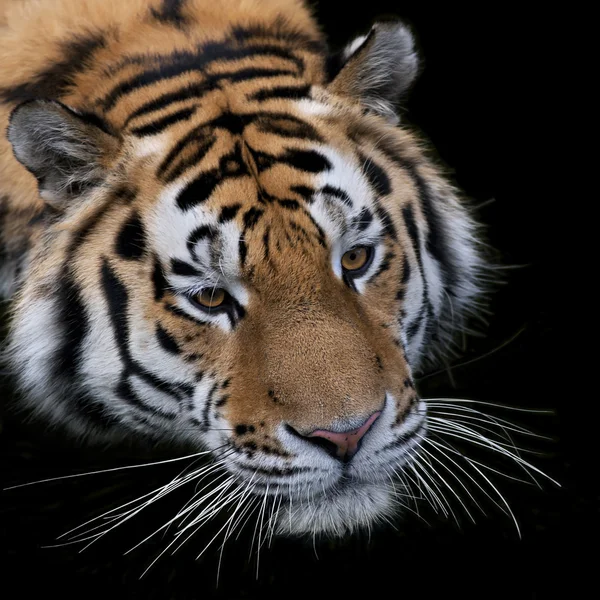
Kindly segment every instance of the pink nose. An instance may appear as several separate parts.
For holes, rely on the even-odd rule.
[[[316,430],[306,436],[309,438],[321,438],[328,441],[335,446],[335,452],[337,457],[343,460],[349,460],[358,450],[359,442],[369,430],[373,424],[381,414],[381,411],[377,411],[368,418],[363,425],[356,429],[344,432],[335,432],[324,430]]]

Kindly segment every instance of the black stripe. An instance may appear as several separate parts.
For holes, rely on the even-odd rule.
[[[308,203],[312,203],[314,194],[314,189],[308,186],[300,185],[293,185],[290,189],[291,191],[296,193],[302,197],[304,201]]]
[[[391,262],[395,256],[394,252],[388,251],[385,255],[376,272],[369,279],[369,281],[372,281],[378,277],[383,273],[389,270],[391,266]]]
[[[416,256],[418,268],[421,276],[423,287],[423,302],[424,306],[415,320],[408,328],[407,333],[408,338],[414,336],[419,329],[426,316],[430,323],[433,317],[433,308],[430,301],[428,283],[422,261],[420,232],[415,221],[413,207],[409,204],[402,209],[404,220],[411,243]]]
[[[143,126],[138,127],[131,129],[131,134],[140,137],[151,135],[155,135],[163,131],[168,127],[176,123],[189,119],[196,112],[196,107],[188,107],[180,110]]]
[[[262,132],[269,133],[288,138],[300,138],[313,141],[319,143],[323,143],[323,138],[313,126],[298,118],[289,114],[267,113],[259,113],[252,115],[255,126]]]
[[[270,236],[270,227],[266,226],[263,236],[264,256],[265,260],[269,260],[270,250],[269,246]]]
[[[176,201],[180,209],[186,211],[206,201],[220,183],[229,178],[235,178],[249,174],[248,169],[243,159],[240,145],[238,142],[235,148],[232,152],[221,157],[218,167],[201,174],[178,194]]]
[[[353,226],[358,228],[359,231],[364,231],[369,227],[373,220],[373,214],[370,209],[365,207],[361,211],[359,215],[353,219],[352,224]]]
[[[174,103],[191,99],[198,99],[211,90],[216,89],[217,85],[216,82],[202,82],[187,84],[176,90],[164,94],[143,104],[133,111],[127,118],[123,126],[124,128],[133,120],[141,116],[164,109]]]
[[[243,267],[245,263],[247,255],[247,246],[244,240],[240,239],[238,243],[239,254],[240,258],[240,262],[242,266]]]
[[[297,210],[301,207],[298,201],[293,199],[279,199],[278,198],[277,203],[284,208],[290,210]]]
[[[205,239],[209,239],[211,243],[217,233],[213,227],[204,225],[196,228],[192,232],[188,238],[187,242],[187,246],[188,250],[193,258],[197,261],[196,249],[196,245],[201,241]]]
[[[157,257],[155,257],[152,275],[152,279],[154,291],[154,298],[156,302],[161,301],[169,287],[168,283],[164,275],[163,269],[161,264]]]
[[[264,213],[264,211],[255,207],[251,207],[244,215],[243,219],[244,223],[244,229],[253,229],[256,224]]]
[[[294,27],[290,28],[284,19],[278,17],[274,22],[270,22],[266,25],[260,24],[254,24],[250,26],[237,26],[232,28],[232,36],[239,42],[253,41],[257,38],[269,38],[288,43],[296,49],[301,49],[313,53],[325,55],[329,49],[321,38],[314,38]]]
[[[251,153],[254,159],[259,172],[264,171],[279,163],[283,163],[299,170],[311,173],[319,173],[331,169],[331,164],[325,156],[313,150],[309,150],[287,149],[283,154],[276,156],[252,149],[247,143],[247,146]]]
[[[140,260],[144,255],[146,243],[146,237],[142,222],[138,213],[134,212],[130,218],[125,223],[118,234],[115,245],[115,250],[118,256],[127,260]]]
[[[202,275],[202,273],[192,265],[186,262],[179,259],[171,259],[171,269],[174,274],[180,276],[190,276],[197,277]]]
[[[321,190],[322,193],[326,195],[332,196],[339,199],[345,204],[350,207],[354,206],[353,205],[352,201],[347,193],[343,190],[339,188],[329,185],[325,185]]]
[[[302,86],[276,86],[269,89],[265,89],[254,92],[248,96],[247,95],[248,100],[255,101],[263,101],[274,98],[281,99],[297,99],[306,98],[309,94],[311,87],[310,85],[304,85]]]
[[[442,278],[445,283],[450,284],[460,278],[448,252],[450,245],[448,241],[443,219],[436,207],[436,197],[425,178],[419,173],[417,160],[402,156],[396,147],[391,145],[389,141],[385,138],[379,141],[378,147],[388,159],[407,171],[413,180],[417,189],[422,210],[428,225],[428,232],[426,242],[426,249],[440,265]]]
[[[408,260],[408,258],[405,254],[403,262],[402,275],[401,283],[405,285],[409,280],[410,278],[411,273],[411,269],[410,264]]]
[[[174,146],[161,163],[157,171],[157,177],[162,178],[172,166],[174,162],[183,151],[189,146],[196,146],[192,164],[196,164],[210,149],[216,140],[214,134],[203,127],[205,126],[201,126],[194,129],[187,134]],[[182,173],[185,167],[180,164],[170,173],[165,178],[167,183],[172,181]],[[183,161],[190,161],[189,157]]]
[[[173,421],[178,415],[170,411],[165,411],[151,406],[145,403],[135,392],[131,384],[128,373],[124,372],[114,391],[119,398],[128,404],[146,413],[159,416]]]
[[[303,212],[311,222],[317,231],[318,233],[318,242],[322,247],[326,248],[327,246],[325,233],[318,223],[316,221],[310,212],[303,208]]]
[[[62,326],[62,332],[61,345],[55,356],[55,373],[65,376],[68,380],[75,381],[83,341],[89,331],[90,326],[80,289],[69,270],[70,266],[66,263],[61,287],[57,297],[57,301],[60,311],[58,319]]]
[[[89,324],[86,314],[84,302],[74,276],[71,270],[76,261],[76,254],[81,245],[85,243],[89,235],[112,205],[121,188],[118,188],[83,224],[72,236],[70,243],[66,250],[61,279],[62,284],[58,296],[58,300],[61,307],[60,319],[64,327],[61,347],[57,352],[55,361],[58,373],[63,373],[74,380],[77,368],[81,346],[89,328]]]
[[[160,8],[152,8],[151,11],[152,16],[161,23],[177,27],[179,29],[184,28],[189,22],[187,18],[183,13],[184,6],[187,0],[161,0]]]
[[[295,65],[296,69],[262,69],[256,68],[242,69],[211,75],[207,79],[212,82],[225,79],[233,81],[239,81],[266,75],[271,77],[273,73],[292,75],[300,75],[304,69],[303,61],[284,48],[271,44],[254,45],[250,47],[231,47],[230,41],[224,42],[209,42],[198,47],[196,52],[180,51],[158,57],[151,57],[160,64],[121,82],[110,91],[100,102],[105,111],[111,110],[122,97],[161,81],[172,79],[184,74],[195,72],[204,75],[208,66],[215,62],[240,60],[245,58],[274,57],[290,61]]]
[[[391,192],[391,183],[384,169],[371,158],[359,153],[359,158],[361,162],[362,171],[366,176],[370,184],[378,195],[389,195]]]
[[[396,229],[390,216],[387,210],[380,205],[376,205],[376,211],[378,216],[381,220],[384,228],[384,232],[395,241],[398,239]]]
[[[181,350],[178,344],[174,338],[159,324],[157,324],[156,331],[156,336],[160,346],[168,352],[172,354],[180,354]]]
[[[164,308],[173,314],[188,321],[193,323],[198,326],[207,326],[206,322],[196,318],[189,314],[183,310],[178,306],[167,302],[164,304]]]
[[[183,396],[190,396],[194,390],[192,385],[184,383],[170,383],[147,371],[132,358],[129,348],[129,322],[128,317],[129,295],[126,288],[109,265],[108,260],[104,258],[101,269],[101,279],[102,287],[108,306],[108,313],[119,354],[124,367],[123,380],[129,375],[136,375],[150,386],[161,392],[179,399]],[[156,408],[146,407],[148,411],[159,412]],[[168,418],[171,413],[165,414],[160,413]]]
[[[59,48],[62,58],[52,62],[50,66],[38,72],[26,82],[13,86],[0,88],[0,99],[7,103],[16,103],[41,98],[56,99],[64,95],[72,84],[76,75],[87,68],[95,52],[106,45],[103,34],[97,33],[86,36],[80,35],[73,35],[70,40],[59,43]]]
[[[241,208],[241,204],[238,203],[222,207],[219,216],[218,220],[220,224],[228,222],[232,220],[236,217],[238,213]]]
[[[210,390],[208,395],[206,401],[203,411],[203,427],[207,430],[210,425],[210,411],[212,407],[214,395],[219,385],[218,383],[215,383]]]

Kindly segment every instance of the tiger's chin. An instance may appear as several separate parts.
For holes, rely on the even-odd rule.
[[[310,498],[294,499],[279,509],[277,517],[277,533],[282,536],[310,536],[343,537],[383,521],[387,521],[397,510],[398,505],[394,498],[394,494],[389,485],[349,482],[341,484],[334,489]]]

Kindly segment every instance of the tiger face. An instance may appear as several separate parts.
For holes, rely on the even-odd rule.
[[[478,296],[477,272],[481,267],[472,220],[410,134],[396,124],[391,102],[412,83],[417,68],[411,35],[402,24],[377,25],[368,36],[350,44],[333,75],[325,76],[322,56],[299,43],[297,36],[261,37],[226,37],[197,84],[204,87],[200,100],[175,95],[167,70],[176,72],[186,90],[194,84],[178,53],[166,53],[159,69],[152,54],[131,63],[85,103],[33,100],[14,109],[7,132],[16,157],[34,175],[47,208],[35,224],[37,234],[16,301],[10,339],[12,360],[27,402],[46,418],[90,439],[115,440],[130,436],[166,439],[209,451],[244,494],[275,499],[279,533],[343,535],[394,513],[397,505],[398,475],[426,433],[424,403],[418,399],[413,378],[418,367],[438,353],[449,351],[453,331],[461,329]],[[207,60],[200,45],[196,60]]]

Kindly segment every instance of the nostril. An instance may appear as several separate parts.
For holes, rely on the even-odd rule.
[[[301,438],[303,441],[308,442],[312,445],[323,449],[334,458],[338,458],[338,446],[333,442],[328,439],[320,437],[314,437],[304,435],[300,433],[288,424],[284,425],[288,432],[298,438]]]
[[[335,443],[325,438],[315,437],[303,436],[303,439],[308,442],[315,446],[319,447],[323,449],[334,458],[338,458],[339,448]]]
[[[380,415],[382,411],[377,411],[368,418],[359,428],[347,431],[338,432],[326,430],[315,430],[305,436],[289,425],[286,425],[287,431],[313,445],[324,449],[328,454],[345,462],[349,461],[356,453],[360,446],[362,439]]]

